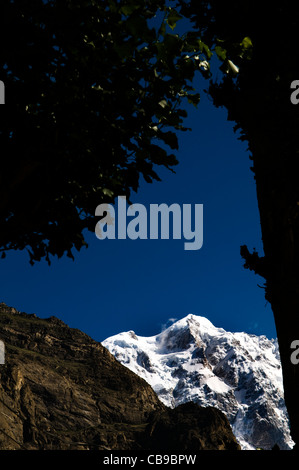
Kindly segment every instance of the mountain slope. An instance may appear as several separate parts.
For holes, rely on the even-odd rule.
[[[293,445],[289,431],[288,418],[284,402],[281,369],[277,341],[269,340],[264,336],[257,336],[244,333],[232,333],[216,327],[204,317],[189,315],[155,336],[146,338],[138,336],[132,331],[122,333],[106,339],[102,344],[124,365],[146,380],[153,388],[163,403],[171,407],[190,401],[197,403],[202,406],[213,406],[224,412],[242,449],[252,449],[259,448],[270,449],[276,444],[282,449],[290,449]]]
[[[173,410],[163,405],[147,382],[123,366],[100,344],[79,330],[70,328],[56,317],[45,319],[17,311],[0,303],[0,338],[5,344],[5,364],[0,366],[0,450],[24,449],[35,450],[85,449],[90,450],[152,450],[162,445],[166,449],[176,448],[193,450],[212,449],[239,449],[227,419],[219,410],[212,408],[206,410],[194,404],[184,404],[182,409]]]

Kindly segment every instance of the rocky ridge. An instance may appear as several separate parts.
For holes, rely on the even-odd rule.
[[[5,344],[5,364],[0,365],[0,450],[141,450],[207,450],[240,449],[225,415],[215,408],[202,408],[192,402],[172,409],[164,405],[147,382],[119,363],[107,349],[79,330],[71,328],[55,317],[42,319],[33,314],[27,314],[0,303],[0,338]]]

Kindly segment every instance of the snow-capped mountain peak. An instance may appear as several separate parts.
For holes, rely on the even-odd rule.
[[[227,415],[235,435],[243,449],[254,449],[258,447],[270,449],[277,443],[281,449],[290,449],[293,445],[289,432],[288,419],[283,397],[282,374],[277,341],[268,339],[264,336],[257,336],[241,332],[236,333],[228,332],[221,328],[216,327],[205,317],[189,314],[157,335],[149,337],[138,336],[132,331],[120,333],[105,340],[102,344],[124,365],[147,381],[153,388],[163,403],[171,408],[191,400],[203,406],[215,406]]]

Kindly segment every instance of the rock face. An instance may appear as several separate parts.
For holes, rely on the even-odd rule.
[[[5,364],[0,366],[0,450],[20,449],[39,450],[79,449],[98,450],[154,450],[162,447],[164,451],[168,449],[239,449],[227,419],[218,409],[205,409],[193,404],[186,404],[174,411],[163,405],[147,382],[119,363],[106,348],[79,330],[70,328],[55,317],[45,319],[19,312],[1,303],[0,308],[0,338],[5,346]]]
[[[244,333],[232,333],[216,327],[204,317],[189,315],[154,337],[139,337],[132,331],[121,333],[105,340],[102,344],[108,348],[121,363],[145,379],[154,389],[163,403],[170,407],[176,407],[183,403],[192,401],[202,406],[213,406],[225,413],[231,425],[234,434],[243,449],[253,449],[258,448],[271,449],[276,445],[285,450],[292,449],[293,443],[290,434],[288,418],[284,400],[280,359],[276,340],[269,340],[264,336],[257,336]]]

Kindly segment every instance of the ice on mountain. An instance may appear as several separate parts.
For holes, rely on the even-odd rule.
[[[277,340],[270,340],[263,336],[257,336],[243,332],[237,333],[228,332],[221,328],[215,327],[207,318],[191,314],[177,321],[159,334],[148,338],[139,336],[131,331],[118,334],[105,340],[102,344],[124,365],[147,381],[153,388],[162,402],[168,406],[173,407],[185,402],[194,401],[203,406],[215,406],[227,415],[235,435],[243,449],[253,449],[259,447],[270,449],[277,443],[281,449],[292,449],[293,442],[290,436],[288,418],[283,395],[282,373]]]

